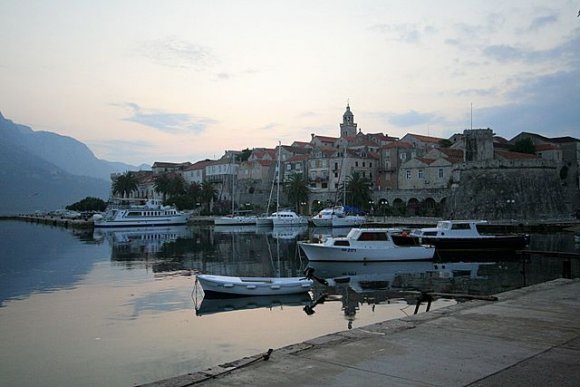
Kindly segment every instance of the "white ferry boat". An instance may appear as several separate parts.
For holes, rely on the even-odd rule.
[[[143,204],[138,205],[132,204],[112,207],[107,210],[104,215],[93,215],[94,228],[108,227],[158,226],[186,224],[190,214],[179,211],[173,206],[163,206],[160,200],[150,199]]]

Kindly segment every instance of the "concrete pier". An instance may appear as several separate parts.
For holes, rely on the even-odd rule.
[[[183,386],[201,383],[208,386],[241,385],[268,386],[276,385],[343,386],[361,385],[368,386],[498,386],[502,385],[519,386],[580,386],[580,280],[562,279],[496,295],[499,301],[471,301],[402,319],[385,322],[321,337],[302,343],[275,350],[269,355],[260,354],[199,372],[184,375],[150,384],[154,386]]]

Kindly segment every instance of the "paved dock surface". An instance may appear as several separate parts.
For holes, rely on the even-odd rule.
[[[185,386],[199,383],[208,386],[250,385],[255,386],[322,386],[351,386],[355,385],[376,386],[580,386],[580,280],[566,280],[562,279],[522,289],[499,294],[497,302],[471,301],[413,316],[329,335],[273,351],[267,361],[258,355],[206,370],[153,383],[157,386]]]

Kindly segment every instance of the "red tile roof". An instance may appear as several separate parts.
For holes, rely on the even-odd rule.
[[[423,142],[433,143],[437,143],[442,140],[442,138],[427,136],[409,133],[409,135],[413,136],[414,137]]]
[[[507,160],[522,160],[539,159],[539,157],[533,154],[522,153],[503,150],[495,150],[496,157],[497,156],[498,156]]]
[[[535,150],[538,151],[555,150],[559,150],[560,148],[560,147],[554,144],[544,143],[545,144],[541,144],[535,145]]]

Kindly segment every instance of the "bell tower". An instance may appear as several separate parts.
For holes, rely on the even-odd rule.
[[[347,103],[346,111],[343,115],[343,121],[340,125],[340,137],[345,138],[349,136],[355,136],[357,132],[357,125],[354,121],[354,116],[350,109],[349,103]]]

